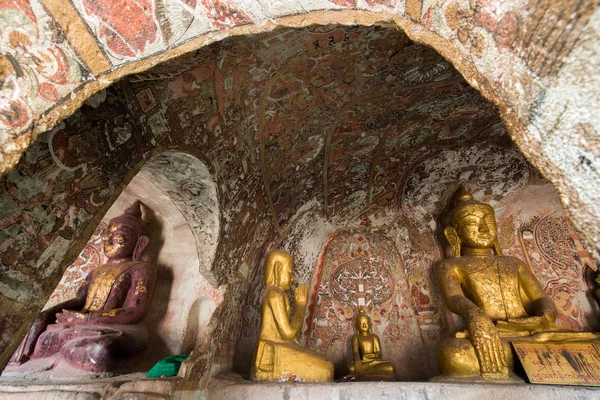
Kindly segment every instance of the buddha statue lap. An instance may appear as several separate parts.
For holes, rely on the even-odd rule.
[[[361,381],[370,380],[378,380],[395,381],[395,370],[393,364],[387,361],[381,359],[382,354],[380,342],[378,336],[372,333],[372,327],[370,318],[361,307],[355,321],[355,327],[357,332],[352,338],[352,344],[353,360],[348,365],[350,374],[355,375],[357,380]]]
[[[50,369],[61,359],[77,369],[94,373],[112,371],[117,359],[134,356],[145,348],[148,341],[147,327],[142,321],[148,309],[156,277],[156,269],[154,265],[139,260],[149,241],[144,223],[141,218],[140,202],[136,201],[124,214],[111,220],[104,238],[104,253],[109,260],[90,273],[75,298],[57,305],[41,313],[10,360],[9,366],[16,367],[30,360],[47,358],[51,361],[42,369]]]
[[[557,317],[557,309],[529,268],[520,259],[502,255],[498,240],[494,210],[490,205],[476,201],[461,185],[454,197],[454,206],[450,214],[450,226],[443,231],[451,246],[453,257],[441,261],[437,267],[437,276],[448,308],[465,320],[468,329],[441,343],[439,350],[439,357],[442,374],[452,378],[469,377],[469,379],[507,380],[514,365],[514,358],[510,343],[516,340],[537,342],[598,340],[598,334],[560,330],[554,323]]]
[[[334,365],[322,356],[308,350],[299,344],[295,339],[302,326],[308,297],[308,287],[301,283],[294,292],[295,308],[295,313],[291,315],[289,299],[286,292],[291,289],[293,270],[292,256],[284,251],[271,251],[267,257],[265,268],[266,287],[261,310],[261,326],[251,368],[250,376],[253,381],[260,381],[277,382],[286,376],[294,375],[306,382],[325,382],[333,380]]]

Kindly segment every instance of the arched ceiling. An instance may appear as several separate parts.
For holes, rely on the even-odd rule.
[[[483,140],[508,141],[497,110],[463,79],[450,64],[431,48],[413,42],[404,34],[395,28],[319,26],[300,29],[282,29],[258,35],[230,39],[171,61],[145,73],[131,77],[127,83],[137,95],[141,107],[148,103],[148,123],[159,140],[181,140],[200,147],[222,140],[224,130],[231,130],[236,150],[245,152],[260,164],[267,202],[277,228],[282,230],[298,210],[309,205],[331,217],[356,213],[372,205],[401,205],[400,194],[408,171],[420,159],[445,149]]]
[[[310,24],[370,25],[384,22],[401,28],[412,39],[429,44],[451,61],[467,80],[500,108],[501,115],[511,135],[527,157],[558,189],[570,217],[600,258],[599,197],[597,108],[600,100],[596,94],[600,83],[598,33],[599,10],[597,2],[539,1],[519,0],[385,1],[325,0],[302,2],[286,0],[265,3],[222,0],[161,2],[149,0],[142,5],[136,0],[100,1],[97,7],[90,7],[87,0],[26,1],[0,1],[0,41],[3,51],[0,57],[0,174],[4,175],[14,167],[34,139],[73,113],[91,96],[122,78],[233,35],[250,35],[270,32],[278,26],[302,28]],[[292,46],[272,54],[275,68],[298,50]],[[287,37],[277,38],[268,33],[264,45],[268,50]]]

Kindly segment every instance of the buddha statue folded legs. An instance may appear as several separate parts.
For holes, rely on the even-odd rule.
[[[140,352],[145,348],[148,342],[148,332],[145,323],[122,325],[98,326],[90,325],[82,326],[63,324],[51,324],[39,337],[31,359],[35,359],[57,355],[71,365],[83,370],[93,372],[104,372],[114,370],[116,360],[131,357]]]
[[[352,338],[352,344],[353,360],[348,365],[349,373],[357,376],[358,380],[395,380],[395,370],[393,364],[387,361],[381,359],[382,354],[380,341],[377,335],[372,333],[371,324],[371,320],[364,310],[361,308],[355,320],[355,326],[357,333]]]
[[[282,251],[273,251],[268,254],[265,268],[266,278],[266,288],[261,310],[261,326],[251,368],[251,379],[255,381],[267,381],[276,382],[285,376],[294,375],[306,382],[324,382],[333,380],[333,364],[320,355],[310,351],[299,344],[295,339],[302,326],[308,295],[308,289],[306,285],[299,285],[294,294],[296,312],[291,316],[290,305],[286,292],[290,289],[292,282],[292,256]]]
[[[547,296],[535,276],[523,262],[515,257],[503,256],[499,247],[494,211],[492,207],[477,201],[461,186],[454,197],[455,204],[450,214],[450,225],[444,232],[451,246],[453,257],[441,261],[437,267],[437,273],[442,292],[449,309],[463,318],[468,330],[456,334],[442,343],[439,349],[440,366],[443,374],[449,376],[479,376],[485,379],[507,379],[514,364],[510,343],[519,340],[524,340],[536,342],[597,340],[599,334],[584,332],[561,331],[555,324],[557,313],[556,307]]]
[[[115,361],[121,358],[133,356],[146,347],[148,340],[147,326],[142,322],[148,308],[156,277],[156,271],[153,265],[139,260],[141,254],[148,242],[145,226],[141,218],[140,203],[137,202],[122,215],[111,220],[104,241],[104,252],[109,261],[90,273],[74,299],[62,303],[42,312],[12,357],[9,366],[18,366],[30,360],[53,356],[64,361],[77,368],[92,372],[108,372],[115,366]]]

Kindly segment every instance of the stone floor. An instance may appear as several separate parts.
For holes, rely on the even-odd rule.
[[[55,382],[12,380],[0,379],[0,399],[55,400],[93,400],[97,399],[120,400],[146,399],[153,400],[172,398],[181,400],[202,399],[226,400],[230,399],[255,400],[287,400],[292,399],[305,400],[392,399],[459,399],[463,400],[512,399],[524,400],[533,399],[556,400],[561,399],[600,399],[600,388],[521,384],[478,384],[415,382],[364,382],[309,384],[305,383],[265,384],[256,384],[243,379],[237,374],[225,374],[211,380],[207,387],[200,387],[198,383],[185,381],[179,378],[147,379],[141,374],[123,376],[75,382]]]

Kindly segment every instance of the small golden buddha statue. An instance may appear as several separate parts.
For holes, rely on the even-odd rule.
[[[524,340],[537,342],[586,340],[597,339],[597,334],[584,332],[560,331],[554,323],[557,316],[557,309],[529,268],[520,259],[502,255],[498,240],[494,210],[490,205],[478,202],[461,185],[454,197],[454,206],[450,214],[450,226],[443,231],[451,246],[453,257],[441,261],[437,268],[437,274],[445,300],[450,310],[464,318],[468,330],[456,334],[454,338],[447,339],[440,345],[439,356],[442,373],[450,377],[480,376],[486,379],[507,380],[514,364],[510,343],[516,340]]]
[[[381,359],[382,352],[379,337],[371,331],[372,326],[370,318],[361,307],[355,321],[355,327],[357,332],[352,338],[352,344],[353,360],[348,365],[349,373],[355,375],[359,378],[359,380],[369,380],[367,376],[377,376],[381,377],[388,376],[382,380],[395,380],[395,370],[393,364],[387,361]]]
[[[265,268],[266,287],[261,310],[261,327],[251,368],[250,376],[253,381],[264,381],[277,382],[291,374],[306,382],[325,382],[333,380],[334,365],[323,357],[304,348],[295,339],[302,326],[308,297],[308,287],[304,284],[300,284],[294,292],[295,308],[295,313],[291,315],[288,297],[286,292],[290,290],[293,280],[292,276],[293,272],[292,256],[284,251],[271,251],[267,257]]]

